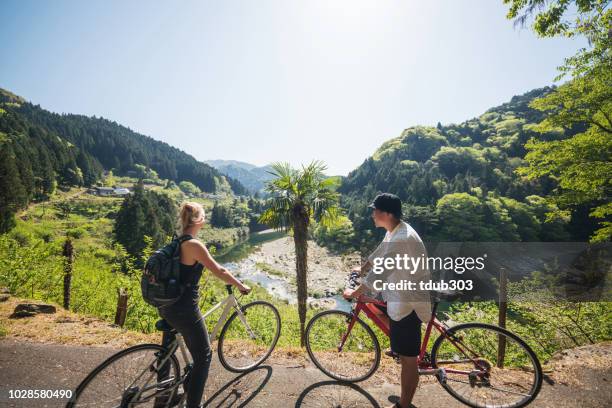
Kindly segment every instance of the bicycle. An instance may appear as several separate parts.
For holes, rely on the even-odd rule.
[[[155,400],[163,397],[167,399],[166,407],[181,406],[187,397],[185,392],[179,401],[173,401],[181,385],[185,388],[188,381],[192,364],[182,336],[163,319],[156,323],[156,330],[171,330],[175,335],[175,340],[166,348],[156,344],[141,344],[123,350],[109,357],[85,377],[76,389],[74,395],[65,408],[88,406],[120,408],[143,407],[153,407]],[[228,296],[214,306],[203,315],[205,319],[218,309],[223,308],[222,314],[209,337],[215,341],[217,333],[221,327],[217,347],[219,360],[226,369],[233,372],[246,372],[256,368],[269,357],[275,347],[280,335],[281,323],[279,312],[272,304],[264,301],[254,301],[242,306],[234,295],[232,285],[226,285]],[[182,373],[176,353],[177,349],[186,363]],[[157,373],[162,370],[169,373],[168,378],[158,382]],[[231,316],[227,317],[233,309]]]
[[[527,343],[515,334],[501,327],[483,323],[465,323],[450,327],[444,322],[439,321],[436,316],[440,299],[435,299],[431,316],[427,324],[417,361],[420,375],[434,375],[445,390],[458,400],[471,407],[494,407],[516,408],[525,406],[535,399],[541,388],[543,376],[539,360]],[[374,305],[385,306],[384,302],[362,295],[353,303],[351,312],[329,310],[318,313],[308,323],[305,334],[307,351],[314,364],[324,373],[335,380],[351,383],[362,381],[372,376],[379,366],[381,355],[380,345],[374,331],[359,317],[362,311],[385,335],[389,336],[389,329],[374,310]],[[437,329],[440,333],[428,354],[427,348],[433,328]],[[517,398],[509,401],[498,401],[501,394]]]

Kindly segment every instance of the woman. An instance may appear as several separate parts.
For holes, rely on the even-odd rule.
[[[158,308],[159,315],[164,319],[183,336],[186,345],[193,359],[193,365],[189,381],[186,387],[187,397],[186,408],[199,408],[209,370],[212,354],[208,334],[202,314],[199,308],[199,281],[204,267],[210,271],[215,276],[228,284],[234,285],[241,293],[247,294],[251,289],[239,281],[225,268],[219,265],[212,257],[203,243],[196,238],[199,231],[204,224],[205,215],[204,210],[199,203],[191,202],[185,202],[181,205],[177,225],[178,236],[189,235],[194,238],[185,241],[181,244],[180,255],[180,272],[182,283],[192,283],[177,302],[171,305]],[[168,331],[164,331],[162,341],[164,347],[170,344],[174,339],[174,335]],[[169,367],[168,363],[159,373],[159,378],[167,378]],[[165,406],[167,398],[157,398],[155,406]],[[178,403],[182,395],[173,397],[173,403]]]

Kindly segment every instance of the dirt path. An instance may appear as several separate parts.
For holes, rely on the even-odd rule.
[[[309,364],[305,366],[289,364],[275,361],[247,374],[239,375],[228,372],[222,368],[215,357],[205,392],[208,407],[378,407],[389,405],[389,395],[397,395],[398,387],[392,384],[377,384],[365,383],[363,387],[342,385],[330,380]],[[0,340],[0,380],[1,388],[0,407],[61,407],[66,403],[59,400],[26,400],[16,401],[8,399],[8,389],[74,389],[88,372],[118,349],[106,347],[94,347],[30,342],[11,337]],[[572,370],[573,377],[583,377],[588,383],[586,387],[579,388],[571,381],[565,384],[558,382],[553,385],[545,384],[540,395],[531,406],[538,407],[602,407],[608,404],[612,395],[610,367],[602,371],[578,367]],[[421,408],[436,407],[459,407],[463,406],[447,395],[439,385],[431,382],[424,382],[417,391],[414,405]],[[609,346],[604,354],[611,352]]]
[[[89,372],[109,356],[117,351],[136,344],[161,342],[161,332],[145,334],[116,327],[98,318],[83,315],[57,308],[57,312],[19,319],[9,318],[16,305],[28,300],[13,297],[0,303],[0,327],[7,335],[0,339],[0,408],[13,408],[63,407],[65,403],[58,400],[10,400],[8,392],[15,389],[73,390]],[[381,367],[371,379],[354,386],[341,385],[329,379],[310,363],[302,350],[278,349],[272,355],[266,365],[245,375],[237,375],[222,368],[215,355],[206,388],[208,407],[334,407],[385,407],[389,405],[389,396],[398,396],[399,367],[391,360],[383,358]],[[612,401],[612,341],[564,351],[551,361],[548,367],[553,369],[539,396],[531,406],[560,408],[571,407],[605,407]],[[423,376],[414,400],[414,406],[421,408],[464,407],[455,400],[430,376]]]

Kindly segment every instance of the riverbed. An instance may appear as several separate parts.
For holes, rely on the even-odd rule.
[[[270,230],[252,234],[248,240],[234,247],[217,257],[220,263],[236,274],[241,279],[248,280],[261,286],[274,296],[289,303],[296,303],[296,282],[295,255],[294,246],[292,237]],[[347,275],[353,266],[359,265],[360,258],[357,253],[343,255],[333,254],[326,248],[320,246],[313,241],[308,240],[308,302],[311,307],[324,308],[339,308],[345,310],[350,309],[350,304],[341,297],[342,290],[345,288]]]

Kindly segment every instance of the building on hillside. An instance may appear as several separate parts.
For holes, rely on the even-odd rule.
[[[115,189],[111,187],[105,187],[95,186],[97,187],[93,187],[93,194],[95,194],[99,196],[111,196],[115,194]]]
[[[122,196],[130,194],[130,190],[127,188],[115,188],[114,190],[114,194],[120,196]]]

